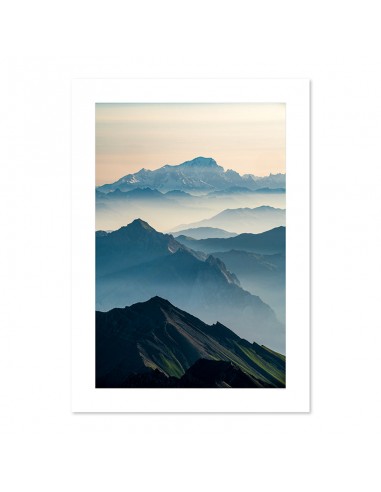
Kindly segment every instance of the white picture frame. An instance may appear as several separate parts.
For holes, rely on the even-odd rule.
[[[72,81],[72,371],[72,412],[310,412],[310,143],[310,82],[305,79],[78,79]],[[274,389],[108,389],[95,388],[95,138],[95,103],[113,103],[147,102],[222,103],[286,103],[286,173],[287,177],[286,272],[286,387]]]

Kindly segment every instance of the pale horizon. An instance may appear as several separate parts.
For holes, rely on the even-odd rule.
[[[157,169],[167,164],[176,165],[200,156],[212,158],[226,170],[232,169],[242,174],[253,174],[259,176],[265,176],[270,174],[285,173],[285,119],[286,111],[285,104],[245,103],[215,103],[211,104],[169,103],[162,104],[154,103],[124,103],[118,104],[98,103],[96,107],[96,186],[114,182],[123,176],[136,172],[143,168],[152,170]]]

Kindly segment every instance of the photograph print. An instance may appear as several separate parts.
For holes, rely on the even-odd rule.
[[[95,200],[96,210],[95,251],[96,257],[95,388],[221,388],[259,388],[286,388],[286,103],[96,103],[95,108],[96,178]]]

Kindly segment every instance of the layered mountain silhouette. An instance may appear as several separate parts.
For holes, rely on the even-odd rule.
[[[219,238],[224,238],[233,237],[237,235],[236,233],[226,231],[222,229],[210,227],[200,227],[196,228],[192,228],[178,231],[171,234],[175,237],[183,235],[190,237],[194,239]]]
[[[96,228],[106,230],[116,230],[138,217],[144,217],[158,230],[173,230],[187,218],[187,223],[175,230],[199,227],[199,222],[208,217],[214,217],[224,210],[242,207],[258,208],[261,204],[282,209],[285,205],[285,174],[260,177],[249,174],[243,175],[231,170],[226,171],[211,158],[199,157],[178,165],[167,165],[153,171],[144,169],[136,173],[127,175],[113,183],[100,186],[96,189]],[[247,230],[245,226],[249,218],[240,217],[225,217],[229,226],[212,224],[200,224],[237,233],[246,232],[260,232],[285,223],[273,214],[256,211],[262,216],[254,218],[253,213]]]
[[[211,158],[199,157],[194,159],[178,165],[167,165],[155,170],[142,169],[136,173],[126,175],[113,183],[100,186],[98,190],[105,193],[111,192],[116,190],[127,191],[137,188],[142,188],[147,187],[162,191],[171,191],[175,190],[184,191],[207,192],[217,190],[221,190],[235,186],[244,187],[253,190],[266,187],[271,188],[285,188],[285,174],[270,175],[265,177],[259,177],[249,174],[242,175],[230,169],[226,171]]]
[[[286,215],[286,210],[267,206],[262,206],[254,208],[243,208],[227,209],[208,219],[186,225],[183,224],[171,230],[174,232],[187,228],[206,227],[215,227],[233,231],[237,233],[245,233],[243,232],[256,233],[262,232],[276,227],[285,225]]]
[[[171,195],[161,193],[160,191],[147,187],[142,188],[135,188],[131,190],[127,191],[121,191],[120,188],[106,194],[96,190],[96,196],[98,200],[109,201],[150,201],[157,201],[164,202],[168,203],[169,198]]]
[[[167,198],[182,199],[190,199],[194,196],[189,193],[179,190],[170,190],[172,191],[168,191],[164,194]]]
[[[286,241],[286,228],[281,226],[259,234],[243,233],[231,238],[212,238],[196,240],[191,237],[183,236],[177,236],[176,241],[193,250],[202,252],[208,254],[215,252],[227,252],[233,250],[245,251],[260,254],[268,254],[285,253]]]
[[[254,190],[246,187],[238,186],[233,186],[222,190],[210,192],[208,194],[209,197],[217,196],[221,196],[225,197],[238,195],[265,194],[285,194],[285,188],[268,188],[270,187],[259,188]],[[261,178],[256,178],[259,179]]]
[[[173,232],[187,228],[202,227],[216,227],[229,230],[233,230],[239,233],[248,232],[257,233],[267,231],[275,227],[284,226],[286,223],[286,210],[272,207],[264,206],[253,208],[235,208],[224,210],[218,214],[208,219],[201,220],[193,223],[186,226],[183,224],[172,229]]]
[[[129,268],[138,266],[141,264],[176,253],[178,251],[189,251],[189,249],[175,240],[171,235],[166,235],[156,232],[147,222],[137,219],[130,224],[110,233],[103,231],[96,231],[96,274],[98,279],[106,275],[115,274],[119,274]]]
[[[235,275],[229,271],[221,260],[213,256],[198,252],[179,242],[170,235],[157,232],[144,221],[138,219],[114,232],[108,233],[99,230],[96,235],[96,302],[98,311],[107,311],[115,307],[124,307],[130,304],[143,301],[157,295],[168,300],[180,308],[191,312],[205,322],[212,323],[219,321],[233,328],[239,336],[268,346],[273,349],[284,353],[284,327],[278,320],[273,310],[257,296],[243,289]],[[219,239],[219,241],[227,241],[235,238]]]
[[[191,237],[181,235],[176,237],[177,241],[190,248],[218,258],[225,264],[229,271],[234,272],[240,280],[241,287],[248,291],[257,295],[273,308],[280,322],[285,322],[285,227],[280,227],[260,234],[243,234],[228,238],[210,238],[203,240],[196,240]]]
[[[265,255],[239,250],[231,250],[226,252],[213,252],[212,255],[224,262],[228,269],[236,274],[240,281],[241,286],[246,290],[255,293],[260,296],[262,300],[270,305],[274,310],[279,320],[285,322],[285,253],[281,253]]]
[[[255,343],[250,343],[236,335],[233,331],[218,322],[210,326],[196,317],[176,307],[165,299],[156,296],[145,302],[136,304],[122,309],[118,308],[105,312],[96,312],[96,387],[252,387],[285,387],[285,357]]]

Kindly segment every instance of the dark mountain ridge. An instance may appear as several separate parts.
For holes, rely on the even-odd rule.
[[[130,224],[110,233],[106,233],[103,231],[97,231],[96,236],[96,274],[98,278],[106,274],[122,271],[129,267],[138,265],[175,252],[180,249],[188,252],[188,248],[174,240],[173,236],[158,233],[146,222],[140,219],[136,219]]]
[[[228,238],[212,238],[196,240],[190,237],[182,236],[177,236],[176,241],[191,249],[209,254],[215,252],[227,252],[233,250],[239,250],[261,254],[265,254],[284,253],[286,245],[286,229],[283,225],[265,232],[256,234],[250,233],[244,233]]]
[[[285,379],[285,358],[257,344],[242,339],[227,327],[219,323],[209,326],[196,317],[176,307],[166,300],[156,296],[148,301],[132,305],[123,309],[113,309],[106,313],[96,312],[96,375],[97,387],[182,387],[269,387],[284,387]],[[223,360],[225,364],[214,364]],[[176,382],[167,378],[177,378]]]
[[[241,336],[251,341],[256,340],[280,352],[284,352],[284,327],[277,319],[274,311],[257,296],[242,289],[236,276],[228,270],[222,261],[212,256],[196,252],[175,240],[172,236],[157,232],[144,221],[136,220],[127,226],[108,234],[100,233],[96,234],[96,302],[98,311],[107,311],[115,307],[121,307],[147,299],[156,295],[170,300],[175,306],[193,313],[206,322],[213,323],[218,319],[227,325],[233,326]]]
[[[204,359],[199,359],[179,378],[171,376],[167,377],[162,372],[157,369],[141,373],[135,373],[130,375],[121,383],[121,387],[126,388],[261,388],[274,387],[273,385],[257,379],[243,371],[233,363],[225,361]]]

